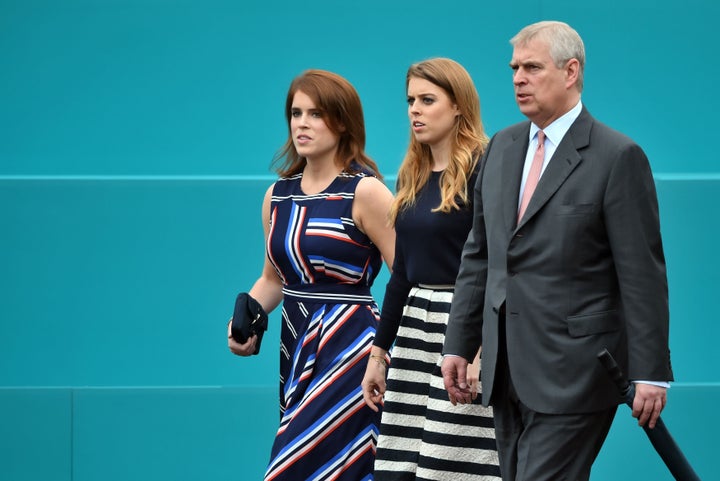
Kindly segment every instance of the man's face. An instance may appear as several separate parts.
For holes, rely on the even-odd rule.
[[[573,59],[569,61],[561,68],[556,67],[550,55],[549,46],[544,40],[534,39],[523,45],[516,45],[510,65],[513,70],[513,81],[515,92],[515,98],[521,112],[540,128],[544,128],[575,106],[579,98],[579,93],[575,87],[577,79],[577,60]]]

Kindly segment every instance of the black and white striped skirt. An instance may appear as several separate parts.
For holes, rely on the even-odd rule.
[[[441,354],[453,293],[453,286],[421,286],[412,288],[406,304],[395,344],[392,350],[392,362],[389,370],[374,470],[374,481],[424,480],[481,481],[500,480],[492,410],[480,405],[480,393],[474,403],[454,406],[449,402],[440,371]]]

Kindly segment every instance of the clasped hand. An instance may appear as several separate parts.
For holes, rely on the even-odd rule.
[[[248,356],[253,355],[255,351],[255,347],[257,340],[257,335],[253,335],[248,338],[245,343],[240,343],[235,340],[232,336],[232,331],[231,326],[232,318],[228,323],[227,327],[228,343],[228,347],[232,353],[241,356]]]
[[[473,364],[469,364],[466,359],[459,356],[445,356],[442,361],[441,368],[445,389],[447,390],[450,402],[454,405],[471,403],[477,398],[479,381],[479,359],[477,356]]]

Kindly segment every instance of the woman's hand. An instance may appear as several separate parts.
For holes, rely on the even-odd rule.
[[[249,356],[255,353],[255,347],[257,340],[256,334],[248,338],[245,343],[242,344],[236,341],[232,336],[232,332],[231,328],[232,318],[228,323],[227,327],[228,343],[228,347],[232,353],[241,356]]]
[[[467,383],[471,393],[471,397],[473,401],[477,398],[478,393],[479,389],[480,365],[480,352],[478,352],[472,364],[469,364],[467,368]]]
[[[379,411],[378,405],[382,406],[383,402],[383,397],[386,390],[386,377],[387,363],[385,354],[372,354],[368,361],[365,374],[361,384],[363,393],[363,398],[366,404],[375,412]]]

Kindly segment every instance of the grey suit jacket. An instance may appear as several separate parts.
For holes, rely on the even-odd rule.
[[[521,401],[535,411],[554,414],[580,413],[605,409],[622,402],[617,390],[595,356],[606,347],[629,378],[653,381],[672,381],[668,340],[669,323],[667,282],[655,187],[648,160],[641,148],[626,136],[597,121],[584,108],[551,157],[520,225],[516,225],[519,190],[531,123],[525,122],[509,127],[494,135],[485,153],[475,191],[474,224],[463,251],[443,352],[472,358],[482,343],[482,401],[489,405],[497,368],[499,312],[505,307],[508,362],[515,389]]]

